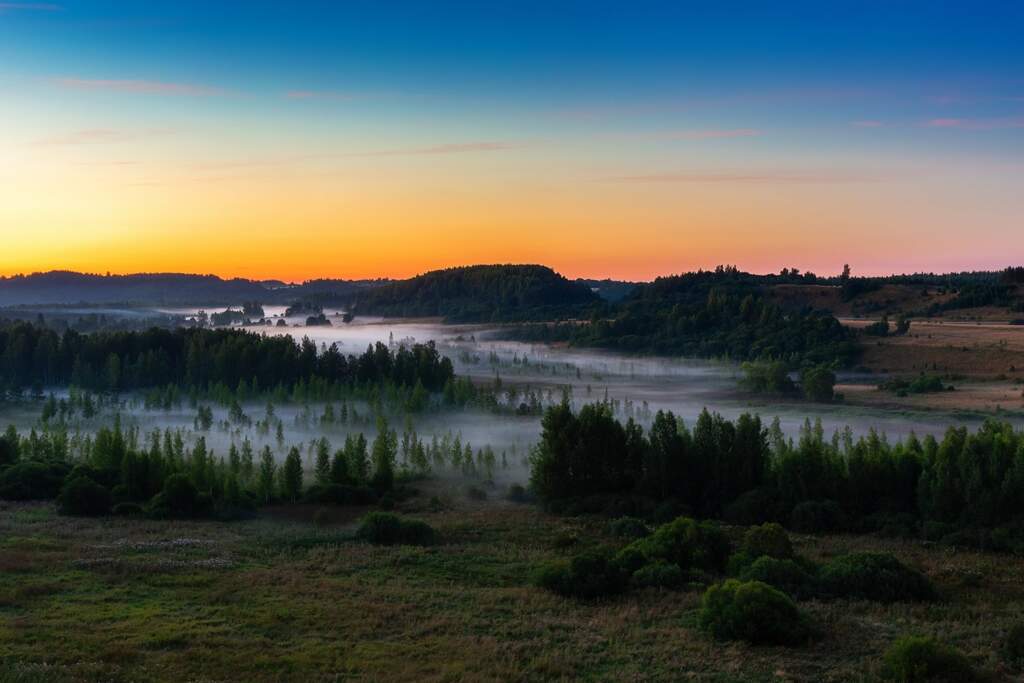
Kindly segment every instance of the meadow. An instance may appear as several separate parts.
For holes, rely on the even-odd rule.
[[[435,526],[441,541],[432,547],[378,547],[352,539],[358,508],[326,514],[314,506],[286,510],[266,509],[258,519],[240,522],[80,519],[57,516],[52,504],[5,504],[0,521],[0,681],[272,680],[569,680],[850,681],[879,679],[883,651],[899,634],[933,634],[963,651],[975,665],[997,678],[1012,675],[1000,656],[1000,643],[1024,606],[1023,559],[864,536],[792,536],[796,551],[818,560],[849,551],[886,551],[926,573],[941,591],[938,603],[882,605],[862,600],[808,601],[800,603],[824,635],[806,647],[786,648],[716,642],[696,627],[702,591],[649,588],[590,603],[559,597],[531,585],[530,574],[540,562],[569,556],[591,546],[621,544],[601,517],[554,517],[530,505],[501,501],[495,491],[490,501],[470,500],[457,484],[427,481],[400,511]]]

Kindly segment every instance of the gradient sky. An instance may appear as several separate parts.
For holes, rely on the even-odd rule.
[[[789,266],[831,275],[849,261],[856,274],[997,268],[1024,263],[1024,2],[1018,2],[478,2],[109,2],[68,0],[60,3],[0,3],[0,275],[61,268],[98,272],[181,271],[264,278],[407,276],[437,267],[482,262],[541,262],[570,275],[642,279],[726,262],[761,273]]]

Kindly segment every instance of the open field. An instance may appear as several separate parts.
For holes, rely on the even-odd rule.
[[[797,552],[817,560],[849,550],[883,550],[926,572],[938,585],[944,599],[931,605],[885,605],[853,600],[802,603],[824,636],[813,645],[792,649],[714,643],[695,628],[700,592],[649,589],[592,605],[556,597],[531,586],[528,575],[538,562],[575,553],[586,546],[613,542],[602,519],[554,517],[528,505],[468,502],[458,489],[427,481],[424,494],[403,504],[404,510],[438,528],[443,542],[431,548],[374,547],[349,540],[356,509],[324,519],[312,508],[300,508],[285,518],[268,509],[259,520],[232,523],[59,518],[49,504],[7,504],[0,516],[0,681],[307,680],[581,680],[843,681],[876,680],[882,653],[893,638],[904,633],[933,634],[956,646],[998,680],[1012,680],[999,662],[998,647],[1007,627],[1024,609],[1024,559],[864,537],[794,537]]]
[[[913,320],[909,334],[882,338],[864,338],[863,364],[876,372],[911,374],[926,372],[983,379],[1024,377],[1024,326],[1001,323],[973,323],[927,320]],[[843,319],[842,323],[859,329],[874,321]]]

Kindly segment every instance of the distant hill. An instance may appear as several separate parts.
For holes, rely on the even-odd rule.
[[[587,287],[605,301],[612,303],[616,303],[626,298],[639,286],[646,283],[642,283],[607,279],[600,280],[579,278],[575,281]]]
[[[0,306],[51,304],[82,304],[125,303],[154,305],[215,304],[264,299],[268,289],[261,284],[243,279],[225,280],[213,275],[193,275],[166,273],[121,275],[99,275],[62,271],[44,272],[0,278]]]
[[[291,285],[277,280],[255,281],[239,278],[225,280],[217,276],[171,273],[145,273],[125,275],[99,275],[61,270],[0,278],[0,306],[38,305],[119,304],[175,306],[180,305],[237,305],[246,301],[287,304],[299,299],[316,298],[328,303],[351,299],[360,290],[388,282],[377,280],[348,281],[344,280],[311,280],[298,285]]]
[[[451,322],[523,321],[561,318],[577,316],[588,307],[600,302],[599,297],[586,285],[568,280],[548,267],[537,265],[477,265],[433,271],[405,280],[363,291],[355,297],[356,313],[409,317],[427,317],[440,316]]]

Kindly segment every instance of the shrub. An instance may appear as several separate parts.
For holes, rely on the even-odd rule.
[[[553,562],[542,566],[533,577],[535,585],[566,597],[571,597],[583,600],[590,600],[618,594],[626,588],[627,576],[611,558],[610,553],[604,549],[582,553],[568,561]]]
[[[810,630],[805,617],[790,598],[773,587],[757,581],[742,582],[732,578],[722,583],[712,586],[704,593],[699,618],[700,627],[718,640],[740,640],[757,645],[797,645],[809,640]]]
[[[609,527],[609,532],[613,535],[620,537],[634,539],[644,538],[650,535],[650,530],[643,521],[634,517],[621,517],[610,522]]]
[[[740,579],[744,581],[758,581],[771,586],[797,599],[802,599],[814,596],[817,592],[817,579],[803,567],[792,559],[780,559],[768,556],[761,556],[740,573]]]
[[[117,504],[112,508],[111,513],[116,516],[129,517],[133,517],[142,516],[144,513],[144,508],[139,504],[132,502],[122,502]]]
[[[1011,626],[1003,642],[1002,649],[1002,656],[1007,663],[1016,668],[1021,668],[1024,664],[1024,621],[1019,621]]]
[[[329,484],[325,485],[315,485],[306,490],[303,498],[307,502],[321,504],[346,505],[369,505],[378,501],[378,496],[372,488],[364,486],[354,486],[339,484]]]
[[[931,637],[915,636],[905,636],[896,640],[885,653],[883,671],[886,677],[904,683],[913,683],[929,681],[945,681],[961,683],[976,680],[977,676],[966,657],[950,646],[941,643]]]
[[[146,508],[150,516],[158,518],[182,518],[203,517],[211,515],[213,511],[213,502],[209,494],[201,494],[188,476],[182,473],[177,473],[165,478],[163,490],[152,499]]]
[[[790,515],[790,525],[794,530],[804,533],[824,533],[836,531],[842,527],[843,515],[841,508],[835,501],[829,500],[821,501],[805,501],[795,506]]]
[[[745,492],[724,508],[722,518],[730,524],[741,525],[752,525],[781,520],[785,519],[785,511],[783,510],[778,497],[778,492],[773,489],[762,487]]]
[[[782,526],[776,523],[768,523],[752,527],[745,533],[741,546],[741,550],[756,558],[763,556],[779,559],[791,559],[794,555],[793,549],[788,534]]]
[[[631,575],[630,582],[632,586],[640,588],[644,587],[677,588],[683,585],[686,580],[686,575],[677,565],[658,560],[642,566]]]
[[[822,566],[819,576],[822,589],[826,594],[835,597],[853,597],[886,603],[904,601],[927,601],[937,598],[936,589],[925,575],[903,564],[891,555],[879,553],[855,553],[834,558]]]
[[[385,512],[372,512],[363,517],[356,536],[360,540],[379,545],[412,545],[423,546],[430,545],[436,542],[436,531],[423,521],[404,519],[397,515]]]
[[[488,497],[487,492],[478,486],[471,485],[466,488],[466,495],[470,500],[479,501],[486,501]]]
[[[58,512],[63,515],[84,516],[97,516],[106,514],[110,511],[111,503],[111,494],[107,489],[85,476],[77,476],[66,481],[62,488],[58,497]]]
[[[528,491],[520,484],[513,484],[510,485],[506,494],[506,499],[512,502],[519,503],[526,503],[529,499]]]
[[[49,463],[37,461],[21,461],[4,469],[0,474],[0,499],[15,500],[52,500],[58,495],[68,469],[63,463]]]
[[[685,570],[693,569],[718,573],[724,570],[729,555],[730,545],[727,536],[716,524],[709,522],[697,522],[690,518],[681,517],[660,527],[647,537],[633,542],[627,549],[638,550],[647,561],[662,560],[676,565]]]

